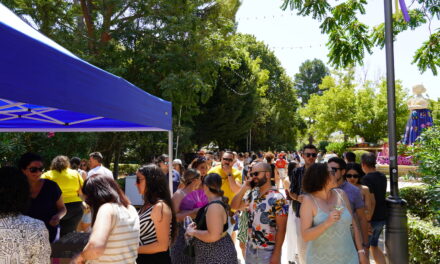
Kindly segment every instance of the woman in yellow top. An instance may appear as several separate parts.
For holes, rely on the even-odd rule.
[[[84,181],[78,171],[70,169],[70,163],[68,157],[64,156],[57,156],[52,160],[51,169],[42,175],[42,178],[52,180],[58,184],[62,192],[62,197],[68,213],[60,220],[60,237],[76,230],[76,228],[82,217],[83,213],[82,204],[82,200],[79,196]]]

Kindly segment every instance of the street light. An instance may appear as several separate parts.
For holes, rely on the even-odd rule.
[[[390,180],[390,196],[386,199],[388,214],[386,228],[385,242],[389,263],[394,264],[406,264],[409,262],[408,251],[408,235],[406,209],[406,202],[399,197],[398,184],[397,148],[396,133],[395,92],[394,58],[393,43],[393,29],[392,6],[392,0],[384,0],[385,20],[385,39],[386,61],[387,91],[388,117],[389,158]]]

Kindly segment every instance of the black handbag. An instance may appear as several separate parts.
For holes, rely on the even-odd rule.
[[[199,228],[203,226],[206,226],[206,212],[209,204],[208,204],[198,210],[195,220],[196,226]],[[195,253],[194,238],[191,238],[185,246],[184,250],[184,254],[190,257],[195,257]]]

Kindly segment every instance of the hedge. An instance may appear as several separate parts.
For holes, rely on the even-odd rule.
[[[361,164],[361,156],[366,153],[370,153],[368,151],[364,150],[356,150],[352,152],[356,155],[356,163]]]
[[[429,221],[424,221],[417,217],[409,215],[408,218],[408,231],[409,251],[409,255],[410,263],[419,264],[440,264],[440,227],[436,227]]]
[[[136,170],[141,166],[138,164],[127,164],[119,163],[119,175],[121,176],[125,174],[130,175],[137,173],[136,172]],[[113,171],[113,167],[114,165],[112,162],[109,169]]]
[[[427,191],[426,186],[420,185],[422,186],[416,186],[406,187],[399,189],[399,196],[403,199],[407,201],[407,209],[409,213],[418,217],[424,220],[432,220],[435,214],[433,202],[430,198]]]

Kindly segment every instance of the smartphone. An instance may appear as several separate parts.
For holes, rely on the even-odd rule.
[[[251,180],[250,185],[252,189],[256,187],[256,184],[253,180],[252,182]]]

